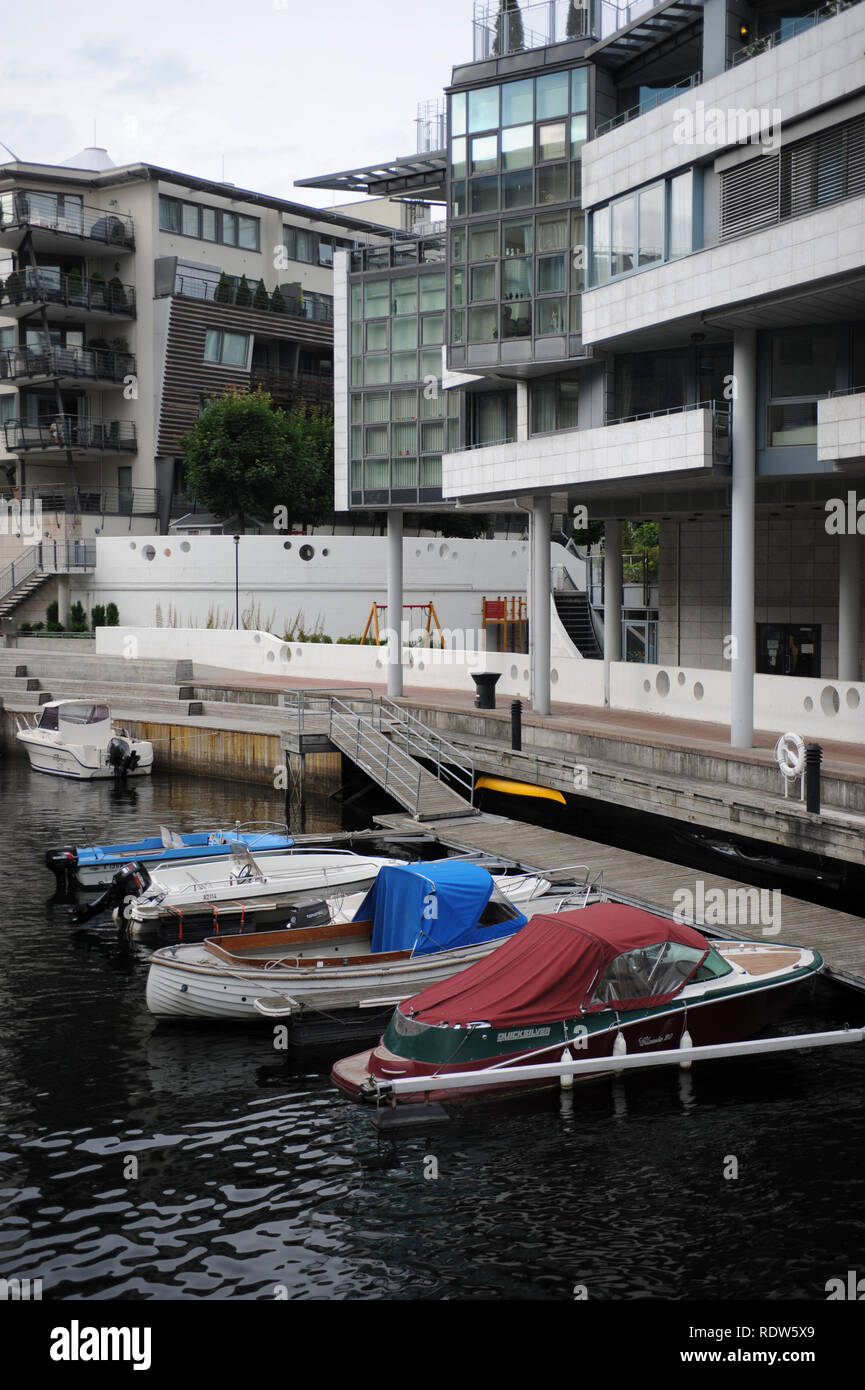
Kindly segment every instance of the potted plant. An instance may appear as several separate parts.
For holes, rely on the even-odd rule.
[[[262,278],[258,283],[253,298],[253,308],[266,312],[270,309],[271,298],[265,286],[264,280]]]
[[[125,287],[116,274],[108,284],[108,297],[109,307],[116,311],[122,311],[128,307],[128,298]]]
[[[282,314],[286,313],[286,303],[278,285],[272,294],[270,307],[272,312]]]
[[[96,270],[90,278],[90,301],[91,307],[106,307],[107,301],[106,288],[106,283],[103,276]]]
[[[214,302],[218,303],[229,304],[232,298],[231,288],[226,272],[221,272],[219,280],[214,291]]]
[[[252,294],[246,276],[242,275],[236,292],[235,301],[235,305],[239,307],[249,307],[252,302]]]

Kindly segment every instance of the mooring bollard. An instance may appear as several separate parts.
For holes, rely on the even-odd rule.
[[[522,703],[518,699],[511,702],[511,746],[513,751],[521,751],[522,747],[521,730],[521,723]]]
[[[806,808],[808,812],[819,815],[821,810],[821,767],[823,752],[822,747],[818,744],[810,744],[806,746],[805,757]]]

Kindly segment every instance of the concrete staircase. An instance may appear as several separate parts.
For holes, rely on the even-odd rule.
[[[36,571],[23,580],[12,589],[8,591],[0,602],[0,618],[11,616],[18,606],[44,586],[51,579],[56,578],[53,574]]]
[[[604,658],[596,637],[586,595],[578,591],[558,591],[553,594],[557,613],[570,639],[584,658],[596,660]]]

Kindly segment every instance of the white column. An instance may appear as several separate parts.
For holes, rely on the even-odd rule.
[[[611,703],[611,664],[621,661],[622,564],[621,535],[621,519],[605,522],[604,545],[604,684],[605,706],[609,708]]]
[[[63,627],[68,627],[70,619],[71,596],[70,587],[70,578],[68,574],[58,576],[58,620]]]
[[[532,568],[531,607],[530,611],[531,681],[532,709],[543,716],[550,713],[551,627],[550,613],[551,597],[551,544],[550,539],[551,509],[549,496],[533,497],[531,530]]]
[[[387,579],[387,625],[388,631],[387,674],[388,694],[392,699],[403,695],[402,640],[403,590],[403,513],[399,511],[388,511]]]
[[[859,649],[859,632],[861,617],[861,557],[858,535],[839,535],[838,640],[838,680],[860,681]]]
[[[527,442],[529,438],[529,415],[528,386],[526,382],[516,381],[516,442]]]
[[[754,719],[754,682],[756,653],[755,620],[755,481],[756,459],[756,335],[754,330],[737,330],[734,339],[733,370],[735,389],[732,430],[731,561],[731,747],[753,747]]]

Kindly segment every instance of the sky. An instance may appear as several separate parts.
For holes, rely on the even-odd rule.
[[[139,6],[78,0],[71,10],[66,0],[34,0],[15,9],[15,24],[7,27],[0,111],[0,140],[25,161],[57,163],[90,145],[104,146],[116,165],[142,161],[325,208],[343,195],[293,188],[294,179],[343,170],[415,151],[417,103],[440,95],[454,64],[472,59],[472,0],[363,0],[234,0],[146,0]]]

